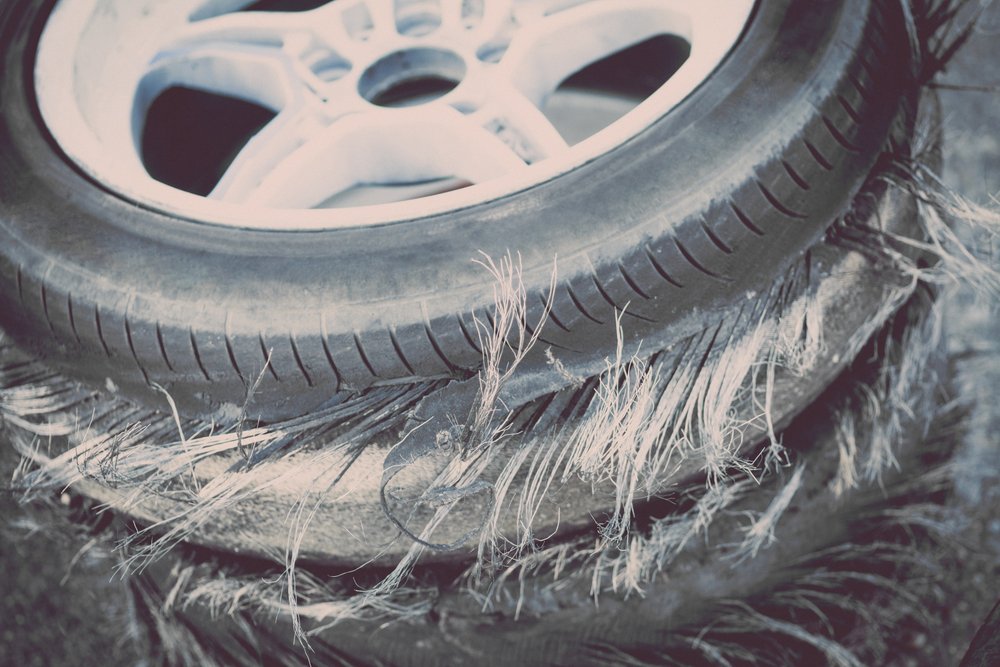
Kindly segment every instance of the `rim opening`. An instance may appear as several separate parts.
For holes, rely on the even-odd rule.
[[[691,46],[689,41],[677,35],[661,34],[611,54],[577,71],[562,81],[541,109],[570,145],[576,145],[599,132],[621,118],[658,90],[680,69],[690,56]]]
[[[282,12],[300,12],[312,10],[327,4],[328,0],[258,0],[245,6],[241,11],[259,11]]]
[[[275,113],[258,105],[239,99],[182,87],[171,87],[159,95],[149,107],[141,138],[141,154],[145,168],[155,180],[193,194],[205,196],[211,192],[238,153],[254,135],[275,117]]]

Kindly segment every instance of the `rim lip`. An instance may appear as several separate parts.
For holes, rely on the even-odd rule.
[[[702,85],[732,52],[749,25],[757,0],[698,0],[696,13],[684,12],[692,19],[691,54],[667,82],[621,118],[568,149],[563,155],[546,159],[511,174],[446,193],[395,202],[341,208],[311,209],[270,208],[213,200],[169,186],[144,173],[138,178],[122,167],[89,124],[73,95],[77,78],[74,72],[81,40],[99,0],[58,0],[45,22],[37,44],[33,76],[35,100],[42,122],[61,152],[85,174],[103,188],[132,203],[168,215],[211,226],[269,231],[311,231],[380,226],[440,215],[502,199],[550,181],[603,156],[640,135]],[[691,9],[683,0],[661,0],[664,4]],[[711,27],[712,38],[698,33]]]

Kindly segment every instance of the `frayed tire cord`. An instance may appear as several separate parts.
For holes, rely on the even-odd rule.
[[[645,361],[620,357],[597,384],[588,384],[552,398],[532,430],[516,419],[509,423],[504,403],[483,407],[504,417],[472,434],[466,428],[479,394],[454,385],[381,388],[300,419],[254,428],[218,430],[206,437],[191,437],[191,431],[207,431],[209,424],[185,426],[186,439],[177,442],[167,415],[150,423],[163,424],[158,439],[141,432],[77,442],[26,482],[32,485],[82,484],[87,492],[154,524],[169,516],[169,534],[221,547],[259,550],[263,556],[285,547],[284,517],[293,514],[300,499],[327,487],[329,479],[314,472],[331,464],[322,457],[362,446],[360,457],[333,492],[341,500],[324,505],[304,536],[303,556],[312,561],[378,560],[389,563],[410,553],[410,540],[393,540],[397,520],[411,534],[422,536],[436,489],[441,500],[459,501],[448,521],[436,527],[435,539],[419,539],[440,546],[456,546],[471,534],[491,539],[522,541],[530,552],[533,535],[587,529],[617,495],[614,511],[626,511],[632,501],[676,484],[708,465],[719,471],[740,463],[742,452],[726,443],[753,443],[783,425],[847,363],[884,315],[872,316],[906,295],[911,287],[894,272],[875,268],[857,253],[826,245],[810,252],[811,270],[796,269],[760,299],[685,345]],[[887,192],[877,210],[886,225],[902,234],[913,233],[912,209],[906,196]],[[625,404],[614,406],[618,374],[654,373],[640,405],[638,393]],[[521,479],[504,500],[481,482],[505,477]],[[253,526],[228,533],[226,516],[238,516],[252,509],[259,517]],[[242,482],[230,467],[242,465],[238,453],[245,449],[257,452]],[[214,489],[213,496],[177,496],[175,490],[191,486]],[[572,422],[550,425],[568,403],[581,416]],[[630,455],[633,440],[648,442],[643,463]],[[293,485],[283,481],[298,468],[311,473]],[[758,416],[768,398],[774,407],[766,422]],[[529,458],[507,461],[511,451],[522,447]],[[476,476],[456,482],[476,465],[485,465]],[[761,367],[776,369],[770,379],[759,376]],[[203,467],[193,480],[189,460]],[[533,487],[550,489],[532,501]],[[394,429],[405,434],[400,445],[394,441]],[[719,445],[715,451],[698,443],[708,440]],[[487,517],[489,531],[475,531]],[[473,445],[469,458],[455,456]],[[624,422],[630,410],[641,419]],[[223,482],[241,491],[227,494]],[[496,514],[481,502],[490,499]],[[357,541],[363,533],[371,544]]]
[[[615,664],[629,655],[636,665],[661,664],[672,658],[684,664],[702,664],[689,652],[717,651],[739,665],[740,641],[728,639],[753,630],[778,642],[783,632],[801,642],[798,651],[816,650],[820,656],[854,655],[819,626],[781,619],[782,595],[794,594],[796,583],[822,591],[837,579],[822,580],[821,573],[841,571],[844,578],[883,591],[894,585],[890,579],[875,580],[864,566],[881,562],[880,552],[902,563],[921,558],[902,544],[895,553],[887,543],[889,527],[923,526],[924,493],[938,494],[943,478],[926,467],[929,457],[944,463],[956,441],[953,415],[945,409],[930,424],[911,422],[895,435],[899,465],[832,502],[829,497],[840,464],[835,441],[841,437],[838,419],[856,413],[866,385],[895,391],[891,376],[903,353],[922,359],[928,372],[934,372],[932,330],[911,307],[881,333],[870,349],[886,349],[887,342],[900,333],[910,341],[882,360],[866,353],[821,403],[786,432],[786,442],[804,477],[799,488],[780,475],[765,475],[763,488],[752,491],[753,481],[724,502],[704,541],[700,536],[659,567],[637,597],[621,598],[610,590],[635,556],[628,550],[595,559],[586,542],[570,543],[566,561],[577,564],[559,574],[559,559],[545,558],[517,565],[482,589],[490,601],[489,613],[482,615],[481,599],[450,589],[450,571],[418,571],[415,578],[425,587],[447,584],[435,594],[401,590],[382,601],[382,613],[345,620],[310,635],[311,654],[300,653],[280,637],[282,625],[258,633],[256,623],[273,624],[273,612],[285,608],[269,570],[241,572],[234,562],[182,550],[181,565],[156,564],[130,581],[148,592],[143,599],[164,619],[158,627],[171,627],[201,652],[226,664],[252,664],[253,658],[232,645],[256,646],[294,664],[338,658],[345,664],[492,664]],[[333,592],[347,583],[341,578],[313,577],[302,572],[302,594],[319,598],[301,601],[304,616],[334,612]],[[908,379],[910,405],[941,400],[939,386],[917,375]],[[894,422],[897,408],[888,409],[857,433],[864,452],[878,440],[874,433]],[[766,521],[777,537],[750,559],[746,540]],[[824,551],[847,535],[873,535],[871,558],[863,541],[851,551]],[[577,610],[552,611],[534,606],[552,595],[581,605]],[[590,604],[591,568],[597,568],[606,587],[597,606]],[[205,614],[204,604],[223,615],[209,624],[193,622]],[[669,509],[663,520],[684,518],[689,509]],[[816,507],[826,508],[823,523],[814,521]],[[764,592],[780,583],[773,604]],[[384,614],[399,619],[383,631]],[[414,604],[430,594],[430,607]],[[559,619],[564,613],[575,619],[571,624]],[[851,559],[858,562],[849,567],[836,564]],[[521,620],[509,623],[518,608]],[[327,625],[319,619],[305,627]],[[815,603],[822,606],[823,597],[818,591]],[[515,642],[510,633],[526,633]],[[935,410],[921,411],[928,420]],[[594,620],[582,623],[580,613]],[[859,520],[867,532],[856,531]],[[262,613],[252,623],[254,609]],[[165,597],[175,601],[164,608]]]
[[[616,580],[636,555],[627,544],[602,556],[586,538],[575,547],[588,565],[577,564],[561,577],[551,573],[565,555],[554,545],[550,556],[513,563],[490,587],[485,611],[510,619],[520,612],[520,623],[499,623],[491,631],[466,640],[471,648],[487,656],[522,650],[521,660],[536,660],[542,664],[588,664],[578,653],[582,636],[590,643],[653,645],[664,636],[664,630],[698,622],[699,615],[711,613],[712,600],[742,598],[783,578],[782,565],[797,560],[796,551],[836,542],[848,533],[846,526],[867,502],[880,502],[883,489],[874,479],[833,502],[830,489],[838,475],[839,455],[822,416],[837,402],[827,397],[785,433],[784,440],[792,456],[802,456],[808,479],[790,501],[795,511],[782,519],[774,503],[788,487],[780,477],[775,491],[738,494],[711,523],[709,544],[694,541],[677,559],[652,566],[649,583],[640,588],[640,597],[621,597],[627,588],[614,594]],[[450,591],[444,592],[435,605],[438,617],[449,619],[453,628],[465,627],[482,613],[481,601]],[[919,461],[919,452],[905,449],[906,442],[919,442],[926,426],[918,421],[891,436],[899,460]],[[763,521],[772,521],[779,533],[776,541],[753,558],[747,558],[753,547],[745,538],[763,529]],[[925,363],[935,340],[922,338],[935,328],[930,325],[912,332],[909,353],[920,363]],[[869,426],[859,424],[861,442],[871,439],[872,447],[879,447],[881,423],[892,429],[894,407],[887,405],[884,415]],[[912,400],[899,406],[901,410],[928,400],[926,393],[936,391],[925,375],[906,379]],[[400,664],[432,664],[439,652],[429,648],[424,657],[395,655],[391,660]],[[882,473],[882,484],[891,484],[890,479],[907,479],[907,463],[900,463],[901,470],[887,469]],[[595,606],[585,604],[598,580],[601,593]],[[862,373],[856,368],[843,382],[861,384]],[[808,506],[828,508],[821,523]],[[396,632],[419,632],[419,625],[403,624]],[[655,564],[658,545],[654,542],[645,546]],[[838,414],[852,414],[858,408],[846,405],[843,412],[833,411],[835,423]],[[893,361],[884,361],[883,372],[892,374]],[[797,453],[797,443],[806,444],[809,454]],[[503,664],[504,657],[497,657],[494,664]],[[926,369],[934,374],[934,361]]]

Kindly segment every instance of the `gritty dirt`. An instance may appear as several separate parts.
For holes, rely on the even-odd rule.
[[[970,435],[958,457],[956,502],[960,515],[966,518],[965,528],[957,534],[958,556],[948,579],[951,599],[938,610],[946,624],[941,636],[948,646],[948,664],[957,664],[974,634],[1000,596],[1000,412],[996,397],[1000,394],[1000,361],[996,353],[983,356],[982,351],[997,348],[1000,319],[998,304],[979,303],[970,293],[959,293],[949,318],[951,350],[965,358],[960,365],[969,381],[961,388],[965,396],[976,396],[981,404],[969,425]],[[997,205],[1000,194],[1000,71],[994,65],[1000,58],[1000,3],[988,3],[973,3],[974,9],[985,8],[973,36],[940,79],[945,86],[939,90],[944,110],[945,180],[952,187],[977,203]],[[1000,265],[1000,247],[985,245],[994,267]],[[915,641],[929,643],[929,637],[917,637]]]

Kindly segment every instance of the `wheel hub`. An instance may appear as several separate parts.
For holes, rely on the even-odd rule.
[[[752,8],[752,0],[706,0],[696,3],[673,0],[343,0],[309,3],[305,10],[272,11],[282,3],[241,0],[62,0],[55,8],[40,38],[35,76],[36,92],[44,121],[67,156],[102,185],[137,202],[195,221],[244,227],[310,229],[379,224],[436,214],[501,197],[556,177],[624,143],[661,117],[706,78],[737,40]],[[206,198],[151,177],[143,139],[152,130],[150,110],[168,91],[180,88],[241,100],[274,115],[232,155]],[[680,38],[691,46],[688,58],[671,69],[672,77],[644,101],[610,93],[568,96],[560,86],[582,68],[662,35]],[[389,198],[408,201],[359,207],[343,194],[372,186],[401,189]],[[605,108],[604,129],[590,135],[573,129],[574,120],[595,110]],[[551,110],[561,105],[571,110],[562,123]],[[472,186],[435,197],[426,196],[468,184]]]
[[[430,48],[413,48],[394,52],[380,59],[366,69],[359,79],[358,86],[359,95],[374,105],[386,107],[402,107],[431,102],[451,92],[464,79],[467,69],[463,58],[451,50]]]

